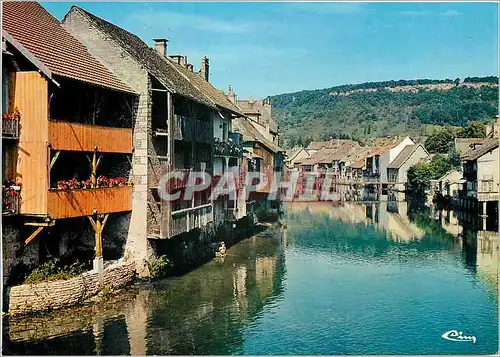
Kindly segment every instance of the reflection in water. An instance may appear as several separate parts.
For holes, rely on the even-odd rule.
[[[382,202],[354,203],[292,203],[287,205],[282,227],[271,228],[230,248],[224,260],[211,262],[179,278],[135,286],[110,300],[93,305],[49,313],[44,315],[11,319],[5,332],[4,353],[15,354],[233,354],[380,354],[495,353],[498,345],[497,293],[498,281],[498,235],[492,231],[477,231],[468,226],[452,211],[415,207],[407,203],[389,199]],[[477,344],[450,343],[440,338],[443,332],[457,328],[476,336]]]

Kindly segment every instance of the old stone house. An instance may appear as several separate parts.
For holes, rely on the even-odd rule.
[[[409,145],[405,146],[401,152],[396,157],[387,167],[387,177],[389,182],[394,182],[395,184],[391,188],[397,191],[405,191],[406,189],[405,185],[407,182],[407,173],[409,168],[428,156],[429,154],[422,144],[418,144],[416,145]]]
[[[217,224],[222,222],[214,214],[214,206],[206,192],[199,195],[193,195],[191,201],[182,200],[173,202],[162,200],[157,189],[163,174],[175,170],[213,172],[213,152],[214,134],[227,140],[232,118],[242,115],[237,107],[209,83],[209,58],[202,58],[199,74],[194,69],[185,56],[167,54],[167,39],[155,39],[155,49],[151,48],[135,35],[74,5],[63,20],[63,26],[83,43],[90,53],[111,69],[116,76],[139,94],[137,109],[134,113],[134,149],[132,162],[134,183],[133,207],[126,247],[128,255],[136,261],[140,275],[147,275],[147,260],[156,253],[154,247],[162,246],[160,241],[175,238],[176,246],[188,250],[182,236],[189,233],[193,236],[213,237]],[[200,239],[194,239],[189,244],[197,245]]]
[[[466,181],[464,189],[465,195],[463,205],[470,209],[477,210],[485,217],[498,215],[499,185],[499,146],[498,137],[485,139],[473,149],[466,153],[463,159],[463,176]]]
[[[277,145],[279,144],[278,125],[276,121],[272,116],[272,105],[270,99],[268,98],[261,100],[251,99],[253,98],[245,99],[237,99],[234,90],[230,86],[228,96],[240,109],[251,122],[255,129],[259,131],[266,139]]]
[[[287,151],[286,153],[287,157],[285,161],[286,164],[289,169],[298,169],[299,167],[303,162],[311,157],[310,153],[304,148],[302,147],[297,147],[299,148],[294,148]]]
[[[407,145],[416,145],[411,138],[407,137],[402,139],[398,139],[391,144],[382,147],[376,148],[366,157],[366,179],[374,180],[383,182],[387,182],[388,179],[387,174],[387,169],[389,165],[401,152]]]

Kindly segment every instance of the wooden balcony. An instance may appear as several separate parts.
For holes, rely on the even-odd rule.
[[[163,222],[165,238],[172,238],[183,233],[185,233],[195,229],[201,228],[213,221],[213,209],[211,203],[199,206],[180,210],[172,212],[170,219],[164,219]]]
[[[132,153],[133,144],[132,137],[132,128],[117,128],[58,121],[49,121],[48,130],[48,134],[49,142],[53,150],[77,151],[92,152],[96,145],[99,152],[116,153]]]
[[[99,213],[113,213],[131,211],[132,207],[132,186],[117,187],[90,189],[78,189],[67,191],[48,191],[47,202],[47,213],[53,219],[71,218],[76,217],[92,215],[95,209]]]
[[[175,115],[174,118],[174,128],[173,126],[174,138],[177,140],[190,141],[195,140],[193,141],[204,143],[213,143],[213,131],[211,122],[207,122],[179,115]]]

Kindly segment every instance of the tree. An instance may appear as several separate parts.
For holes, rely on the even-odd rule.
[[[429,187],[430,181],[438,179],[454,168],[453,158],[449,156],[435,155],[430,162],[420,162],[410,167],[408,170],[407,176],[409,184],[413,191],[419,195],[423,194]]]
[[[454,168],[453,161],[452,157],[440,155],[435,155],[432,159],[430,163],[428,164],[430,168],[431,174],[431,179],[438,179]]]
[[[453,131],[449,127],[444,129],[440,130],[433,133],[426,139],[424,145],[429,153],[446,153],[453,147],[455,135]]]
[[[470,122],[467,126],[463,127],[459,133],[458,132],[458,137],[463,138],[485,138],[486,134],[486,130],[484,124],[477,122]]]
[[[414,191],[422,193],[428,188],[432,175],[430,164],[421,162],[414,165],[409,168],[407,174],[408,182],[411,187]]]

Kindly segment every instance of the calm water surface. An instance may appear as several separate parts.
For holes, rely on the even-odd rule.
[[[134,287],[107,302],[91,306],[50,313],[42,316],[12,319],[4,332],[4,353],[27,354],[323,354],[490,354],[498,352],[498,234],[493,231],[480,231],[464,228],[452,211],[417,212],[409,209],[407,203],[383,202],[370,204],[290,204],[282,220],[285,226],[269,229],[230,248],[224,262],[213,261],[182,277]],[[454,342],[443,339],[440,335],[453,329],[475,336],[478,342]]]

